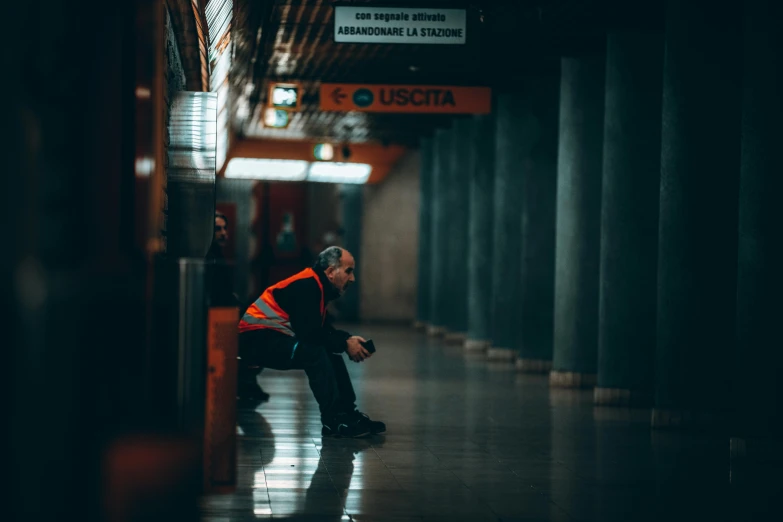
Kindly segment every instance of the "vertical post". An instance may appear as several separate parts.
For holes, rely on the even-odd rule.
[[[598,299],[603,121],[604,117],[604,97],[605,55],[601,53],[587,56],[563,58],[561,72],[560,133],[558,165],[554,339],[553,370],[550,374],[550,384],[554,386],[573,387],[591,387],[596,381],[598,333]]]
[[[522,252],[520,262],[520,306],[521,310],[519,352],[516,364],[519,371],[533,373],[547,373],[552,369],[555,259],[555,228],[557,189],[558,121],[559,99],[559,61],[552,64],[543,62],[525,85],[526,111],[525,119],[531,130],[522,166],[521,233]]]
[[[433,138],[425,137],[420,140],[419,196],[419,232],[418,265],[417,303],[416,320],[413,326],[423,331],[430,320],[431,263],[432,241],[431,229],[432,211],[432,184]]]
[[[656,375],[655,407],[652,418],[653,427],[677,427],[692,423],[711,422],[724,416],[727,404],[729,360],[735,339],[737,247],[738,184],[740,162],[740,127],[739,20],[733,3],[670,1],[667,6],[662,109],[661,177],[658,264]]]
[[[524,102],[515,93],[504,93],[497,96],[495,126],[495,166],[493,240],[493,305],[492,346],[487,352],[490,359],[516,361],[518,354],[519,326],[519,304],[521,241],[521,210],[519,204],[522,188],[522,172],[525,155],[524,149],[529,146],[529,128],[524,128]]]
[[[449,247],[447,256],[449,280],[447,301],[449,305],[446,325],[448,330],[445,336],[445,342],[463,345],[466,336],[468,324],[467,318],[468,304],[467,284],[468,276],[468,226],[470,210],[469,201],[469,185],[471,165],[475,160],[474,144],[470,139],[471,127],[469,118],[456,118],[451,131],[450,149],[449,153],[451,157],[449,183],[445,189],[448,196],[448,225]]]
[[[471,123],[472,129],[468,142],[474,145],[473,160],[469,167],[470,215],[468,236],[468,329],[464,347],[468,350],[486,350],[491,346],[492,318],[492,285],[489,280],[489,273],[493,264],[494,178],[495,174],[494,165],[494,119],[491,115],[475,117]]]
[[[607,42],[607,57],[601,227],[601,248],[597,386],[594,393],[595,403],[607,405],[651,405],[654,379],[658,204],[660,175],[661,114],[663,45],[662,35],[654,32],[626,31],[610,33]]]
[[[779,2],[764,0],[751,0],[745,3],[745,39],[740,180],[739,191],[739,227],[737,299],[737,346],[733,357],[735,425],[731,434],[747,440],[751,451],[756,440],[767,437],[780,437],[783,432],[783,383],[780,378],[783,367],[783,353],[781,349],[781,297],[783,293],[783,247],[781,243],[781,224],[783,220],[783,206],[779,203],[783,190],[783,158],[780,153],[783,133],[780,123],[783,118],[783,56],[780,51],[783,40],[780,29],[783,18],[783,8]]]
[[[431,261],[430,323],[427,330],[429,335],[438,336],[445,334],[448,309],[444,299],[447,291],[448,280],[447,265],[448,235],[448,209],[445,194],[450,178],[450,166],[449,129],[438,129],[435,134],[433,151],[432,206],[431,238],[432,242]]]

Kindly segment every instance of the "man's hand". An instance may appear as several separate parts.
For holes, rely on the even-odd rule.
[[[346,341],[347,345],[346,351],[351,360],[358,363],[370,357],[372,354],[365,349],[359,342],[367,342],[364,338],[357,336],[352,336]]]

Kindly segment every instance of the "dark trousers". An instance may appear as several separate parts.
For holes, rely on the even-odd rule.
[[[319,406],[322,420],[329,422],[337,414],[350,412],[355,409],[356,396],[342,354],[332,354],[322,346],[301,342],[296,338],[268,329],[260,329],[239,334],[240,373],[247,372],[247,367],[257,367],[255,374],[266,368],[281,370],[290,370],[297,369],[304,370],[308,378],[310,387]]]

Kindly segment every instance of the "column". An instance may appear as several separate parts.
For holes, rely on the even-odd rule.
[[[147,170],[148,162],[140,160],[162,150],[163,125],[156,125],[156,114],[163,114],[163,95],[152,66],[164,41],[162,2],[116,2],[96,7],[91,3],[57,3],[10,5],[6,14],[19,22],[8,25],[6,35],[26,47],[24,55],[8,56],[10,71],[30,71],[5,84],[4,97],[14,102],[6,117],[2,194],[2,215],[7,226],[0,269],[0,300],[3,312],[2,352],[7,355],[2,393],[10,421],[4,426],[5,446],[12,449],[3,460],[6,473],[14,477],[7,489],[5,520],[63,519],[71,513],[90,511],[86,519],[99,518],[107,493],[129,476],[126,455],[141,450],[152,458],[136,477],[149,486],[155,497],[184,517],[198,516],[199,482],[183,479],[198,476],[200,455],[189,450],[193,441],[161,429],[153,409],[163,399],[145,394],[152,375],[145,326],[153,311],[147,298],[150,247],[158,237],[148,234],[145,210],[157,211],[146,191],[158,177]],[[166,468],[180,478],[175,488],[157,487],[147,479]],[[52,465],[68,468],[68,479],[51,489],[51,478],[40,471]],[[154,518],[151,499],[135,499],[134,514],[144,520]],[[54,395],[57,405],[42,416],[39,408]],[[84,58],[73,60],[72,47],[89,50]],[[194,455],[196,466],[182,466],[183,455]],[[165,355],[155,353],[156,370],[165,366]],[[163,466],[159,447],[171,448]],[[143,99],[134,98],[136,89],[150,93]],[[90,31],[73,30],[89,20]],[[39,89],[56,83],[56,89]]]
[[[780,123],[783,119],[783,60],[780,50],[783,43],[780,28],[783,21],[783,9],[779,3],[766,0],[750,0],[745,6],[745,41],[742,116],[741,162],[739,192],[739,228],[737,298],[737,345],[733,357],[736,422],[731,434],[748,439],[783,435],[783,383],[780,378],[783,368],[783,334],[780,329],[783,289],[783,245],[781,233],[783,210],[780,200],[783,189],[783,158],[780,153],[783,133]]]
[[[598,298],[601,190],[603,135],[605,55],[601,54],[580,57],[562,58],[561,68],[560,119],[558,157],[558,179],[557,200],[553,370],[550,375],[550,383],[554,386],[577,387],[594,385],[596,380],[598,333]]]
[[[363,203],[363,186],[346,184],[341,186],[340,190],[342,215],[341,222],[345,232],[343,246],[354,256],[356,267],[361,266],[361,246]],[[341,320],[356,321],[360,319],[359,309],[361,290],[361,273],[357,273],[356,281],[345,295],[341,297],[340,304]]]
[[[606,81],[600,255],[600,279],[597,387],[594,393],[595,403],[619,405],[651,405],[654,380],[658,204],[660,173],[661,114],[663,50],[663,37],[658,32],[612,32],[607,39]]]
[[[431,269],[431,236],[432,180],[433,139],[429,137],[421,138],[420,147],[419,192],[419,234],[417,304],[416,319],[414,326],[418,329],[425,329],[430,320],[429,311],[430,307]]]
[[[449,183],[450,171],[450,150],[449,146],[450,130],[437,128],[433,142],[432,198],[431,241],[432,249],[430,258],[431,266],[430,309],[430,321],[427,331],[429,335],[438,336],[445,334],[448,309],[445,299],[448,284],[447,271],[448,235],[448,221],[446,189]]]
[[[445,342],[463,344],[467,333],[468,294],[467,290],[468,266],[468,234],[470,166],[475,157],[474,146],[470,136],[471,130],[470,120],[466,118],[456,118],[453,124],[450,143],[451,155],[450,183],[445,189],[448,195],[448,210],[447,214],[449,239],[448,260],[448,274],[449,279],[447,299],[449,311],[446,323],[448,331],[445,336]]]
[[[494,118],[490,115],[475,116],[471,124],[472,130],[469,142],[473,144],[471,155],[472,161],[469,166],[470,205],[470,214],[468,230],[468,330],[465,345],[466,350],[485,350],[491,345],[492,311],[492,285],[487,283],[488,273],[493,264],[494,165]]]
[[[555,258],[555,224],[557,181],[559,77],[559,60],[539,70],[530,76],[525,95],[527,99],[526,125],[535,130],[530,135],[522,170],[521,219],[521,241],[520,332],[519,356],[516,363],[520,371],[532,373],[548,373],[552,368]]]
[[[658,263],[657,334],[655,378],[655,405],[652,418],[653,427],[681,426],[722,417],[728,400],[728,364],[735,339],[738,188],[740,142],[739,19],[733,5],[701,1],[668,2],[663,80],[661,174]]]
[[[521,170],[525,156],[524,149],[530,143],[525,140],[526,129],[523,124],[525,111],[524,102],[517,94],[504,93],[497,96],[495,110],[495,168],[492,277],[493,298],[492,315],[492,347],[488,349],[488,358],[512,361],[517,360],[519,335],[519,303],[521,240],[521,211],[519,203],[522,189]]]

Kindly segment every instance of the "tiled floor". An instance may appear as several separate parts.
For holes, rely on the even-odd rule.
[[[303,372],[263,371],[260,381],[272,399],[255,409],[242,409],[239,414],[239,486],[234,494],[203,499],[203,518],[209,522],[246,521],[264,519],[347,521],[517,521],[780,520],[780,468],[767,467],[744,473],[740,483],[729,459],[729,443],[726,437],[653,431],[649,427],[649,411],[593,407],[591,392],[550,389],[544,376],[520,375],[507,363],[493,363],[405,328],[363,327],[354,332],[374,339],[379,352],[364,364],[349,363],[362,410],[388,424],[387,435],[358,440],[322,439],[317,408]]]

